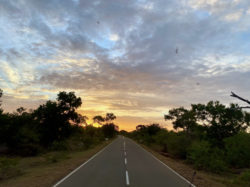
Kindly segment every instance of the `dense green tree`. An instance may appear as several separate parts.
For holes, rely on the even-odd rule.
[[[232,104],[228,107],[222,104],[217,101],[213,102],[212,100],[205,105],[201,104],[193,105],[191,110],[195,113],[197,121],[202,125],[206,127],[207,137],[211,140],[216,144],[222,144],[224,138],[232,136],[242,131],[246,130],[246,129],[249,125],[249,116],[250,114],[242,111],[240,107],[236,104]]]

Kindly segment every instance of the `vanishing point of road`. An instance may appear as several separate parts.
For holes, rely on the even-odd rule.
[[[53,186],[56,187],[129,187],[184,187],[195,186],[175,172],[152,155],[140,146],[130,139],[120,136],[110,144],[86,162],[73,171]]]

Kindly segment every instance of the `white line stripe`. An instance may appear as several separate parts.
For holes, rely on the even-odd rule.
[[[69,177],[78,170],[93,159],[102,152],[106,149],[112,144],[116,141],[114,139],[114,141],[106,146],[101,150],[94,155],[89,159],[82,164],[74,170],[71,172],[66,176],[59,181],[54,185],[52,186],[55,187],[57,186]]]
[[[124,151],[124,155],[126,156],[126,151]]]
[[[127,163],[127,159],[125,157],[125,166]]]
[[[129,181],[129,177],[127,169],[126,172],[126,185],[129,186],[130,185]]]
[[[151,153],[143,148],[143,147],[138,144],[133,140],[130,141],[132,141],[139,147],[141,148],[155,159],[157,160],[165,166],[174,173],[182,179],[188,183],[193,187],[197,187],[189,181],[174,170],[167,165],[157,158]]]

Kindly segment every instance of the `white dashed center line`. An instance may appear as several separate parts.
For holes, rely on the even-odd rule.
[[[129,177],[127,169],[126,172],[126,183],[128,187],[130,183],[129,182]]]

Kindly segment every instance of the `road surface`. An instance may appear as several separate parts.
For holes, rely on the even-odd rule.
[[[190,183],[165,165],[154,157],[140,146],[130,139],[120,136],[101,151],[95,155],[89,160],[80,166],[64,178],[54,185],[54,187],[129,187],[189,187]]]

